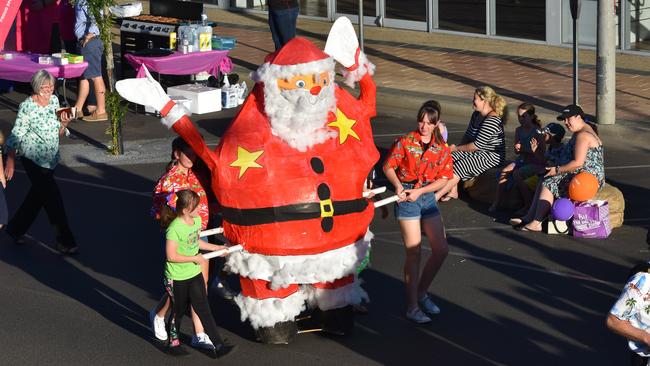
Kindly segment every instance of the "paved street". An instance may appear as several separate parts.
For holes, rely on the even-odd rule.
[[[607,179],[623,191],[627,200],[626,225],[604,241],[515,232],[502,222],[507,216],[504,212],[496,220],[486,214],[486,205],[462,200],[441,205],[452,251],[430,291],[443,311],[429,326],[416,326],[405,319],[401,276],[403,252],[399,230],[392,215],[386,221],[376,217],[372,228],[375,234],[371,268],[362,274],[371,298],[370,315],[358,317],[354,334],[344,337],[329,337],[314,333],[300,335],[294,344],[284,347],[256,344],[251,329],[240,322],[237,309],[213,296],[211,305],[219,326],[238,350],[222,364],[338,364],[343,365],[398,364],[415,361],[443,365],[521,365],[576,364],[609,365],[627,362],[625,342],[604,329],[604,316],[619,292],[628,269],[634,262],[648,258],[644,229],[649,221],[650,153],[644,147],[626,143],[618,136],[605,132]],[[148,216],[151,188],[163,169],[166,153],[156,162],[121,165],[88,162],[60,167],[57,174],[71,224],[82,248],[79,257],[61,257],[51,249],[54,237],[43,214],[29,232],[34,239],[24,247],[14,247],[3,233],[0,239],[0,315],[3,364],[109,364],[113,365],[204,364],[215,362],[195,351],[183,361],[172,359],[160,352],[148,328],[148,312],[162,292],[161,273],[163,260],[156,224]],[[396,136],[412,128],[414,110],[380,106],[380,115],[374,122],[375,141],[383,154]],[[196,119],[208,141],[216,141],[229,112]],[[137,117],[151,136],[151,146],[164,146],[171,136],[153,117]],[[10,209],[14,211],[29,186],[25,175],[19,172],[8,191]],[[467,116],[445,115],[452,141],[461,138]],[[97,126],[77,123],[72,127],[90,134]],[[65,145],[62,151],[85,151],[81,146]],[[184,331],[189,334],[190,321],[184,321]]]

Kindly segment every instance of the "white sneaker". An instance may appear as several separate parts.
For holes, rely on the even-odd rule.
[[[154,308],[150,312],[150,325],[154,334],[157,339],[163,341],[167,340],[168,335],[167,335],[164,318],[157,316]]]
[[[200,333],[192,336],[191,345],[192,347],[204,349],[209,350],[214,350],[215,348],[209,337],[206,333]]]
[[[432,314],[435,315],[440,313],[441,311],[439,307],[434,303],[428,295],[424,295],[424,297],[419,300],[418,303],[421,309],[428,314]]]
[[[423,324],[431,322],[431,319],[426,315],[418,308],[417,307],[411,311],[407,311],[406,316],[408,319],[414,322],[419,324]]]

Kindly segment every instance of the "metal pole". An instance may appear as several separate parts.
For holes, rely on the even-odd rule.
[[[364,36],[363,15],[363,0],[359,0],[359,8],[358,12],[359,16],[359,25],[358,23],[359,31],[359,46],[361,50],[364,50]]]
[[[578,67],[579,59],[578,54],[579,38],[578,25],[578,20],[580,15],[581,5],[581,0],[570,0],[569,4],[572,18],[573,22],[573,104],[578,105],[578,94],[579,96],[578,85],[579,80]]]
[[[574,19],[573,22],[573,104],[578,105],[579,101],[578,102],[579,90],[578,92],[579,84],[579,75],[578,71],[579,55],[578,56],[579,51],[579,47],[578,19]]]
[[[599,124],[615,124],[616,96],[616,86],[615,82],[616,72],[616,61],[615,57],[616,37],[616,30],[615,26],[616,16],[614,2],[610,0],[598,0],[597,62],[596,66],[597,74],[596,116]]]

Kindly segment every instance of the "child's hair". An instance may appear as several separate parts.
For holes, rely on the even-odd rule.
[[[535,108],[533,104],[525,102],[520,105],[519,106],[517,112],[520,110],[524,110],[525,112],[524,113],[529,115],[530,116],[533,123],[537,128],[541,128],[542,126],[540,119],[538,117],[535,112]]]
[[[424,117],[427,116],[429,121],[436,124],[440,121],[441,112],[441,108],[440,103],[434,100],[429,100],[422,105],[419,110],[417,114],[417,122],[423,121]],[[435,143],[443,145],[446,143],[437,125],[433,130],[433,134],[435,141]]]
[[[631,268],[627,275],[627,280],[631,279],[630,278],[638,273],[644,272],[650,272],[650,263],[646,262],[642,262],[635,265]]]
[[[179,136],[172,141],[172,146],[171,159],[169,163],[167,164],[166,169],[168,171],[172,169],[177,163],[177,159],[174,155],[175,152],[181,152],[185,151],[190,148],[189,144]]]
[[[507,103],[504,98],[496,93],[491,87],[487,86],[483,86],[476,89],[475,92],[480,98],[488,102],[488,103],[493,110],[502,121],[502,125],[506,125],[506,113]]]
[[[191,190],[185,189],[169,194],[167,198],[167,203],[162,206],[160,212],[160,219],[161,227],[167,228],[171,222],[175,219],[182,213],[184,209],[194,210],[200,202],[198,194]]]

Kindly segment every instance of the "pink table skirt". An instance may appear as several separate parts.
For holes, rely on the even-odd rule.
[[[13,59],[9,60],[4,59],[0,59],[0,79],[22,82],[30,82],[32,77],[38,70],[45,69],[56,78],[76,78],[81,76],[88,65],[86,61],[78,64],[71,64],[59,66],[38,64],[38,59],[39,55],[37,54],[14,52],[4,52],[13,54]]]
[[[152,57],[136,56],[132,54],[125,54],[125,58],[137,71],[137,77],[145,77],[144,71],[141,65],[145,64],[149,70],[162,74],[173,75],[186,75],[199,73],[205,71],[217,77],[219,71],[226,73],[231,72],[233,67],[232,62],[228,56],[228,51],[213,50],[204,52],[195,52],[184,54],[176,52],[168,56]]]

